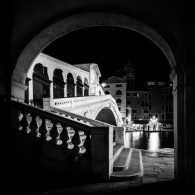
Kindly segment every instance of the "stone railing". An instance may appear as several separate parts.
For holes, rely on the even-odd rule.
[[[94,102],[98,102],[110,99],[114,99],[109,95],[104,95],[100,96],[90,96],[78,97],[66,98],[50,99],[50,104],[53,108],[54,107],[66,110],[81,106],[94,103]]]
[[[104,126],[103,122],[101,127],[96,126],[90,122],[82,121],[75,120],[75,119],[64,115],[64,116],[47,111],[24,103],[20,103],[15,101],[11,101],[11,111],[12,115],[11,117],[12,121],[11,125],[14,132],[18,132],[32,136],[45,142],[52,143],[52,147],[62,147],[65,152],[69,151],[73,154],[82,156],[89,160],[90,173],[91,177],[98,178],[103,181],[104,180],[108,180],[112,172],[113,162],[113,126]]]
[[[54,99],[48,98],[44,98],[43,101],[43,108],[46,110],[51,110],[51,107],[60,109],[72,112],[76,112],[76,113],[80,112],[84,112],[84,110],[88,111],[91,108],[95,108],[92,110],[95,110],[101,106],[105,104],[108,106],[109,105],[111,106],[117,121],[118,126],[123,126],[123,121],[119,110],[115,100],[111,95],[103,95],[99,96],[88,96],[82,97],[62,98]],[[92,116],[88,116],[88,118],[92,118],[93,115],[92,113]],[[81,113],[78,114],[82,115]]]

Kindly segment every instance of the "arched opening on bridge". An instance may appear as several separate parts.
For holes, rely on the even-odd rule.
[[[116,121],[116,120],[113,113],[110,108],[106,107],[102,109],[98,114],[95,120],[101,121],[112,125],[117,126]]]
[[[62,72],[63,73],[64,72],[60,69],[56,69],[54,70],[53,81],[53,98],[63,98],[64,96],[64,88],[65,84],[63,76]]]
[[[62,36],[74,31],[84,28],[96,26],[114,26],[128,29],[139,33],[143,35],[149,39],[157,45],[165,55],[174,73],[173,75],[173,79],[178,80],[174,83],[174,87],[176,90],[178,83],[182,83],[182,76],[178,76],[178,72],[174,72],[177,65],[176,61],[179,61],[181,55],[179,49],[177,45],[169,45],[163,38],[163,37],[152,28],[146,24],[142,22],[124,15],[117,14],[103,13],[87,13],[85,14],[77,15],[63,19],[51,25],[42,31],[29,42],[21,53],[18,59],[14,70],[12,76],[12,95],[20,99],[24,99],[25,92],[26,88],[25,83],[26,78],[26,74],[30,67],[32,63],[40,52],[52,42]],[[178,108],[183,108],[183,101],[177,101],[180,97],[177,96],[181,95],[183,99],[182,93],[176,93],[174,99],[174,111],[175,115],[174,120],[178,121],[178,117],[177,110],[181,110]],[[182,128],[176,125],[174,128],[174,134],[175,132],[174,140],[177,153],[179,154],[179,145],[178,141],[179,139],[178,132],[178,128]],[[75,88],[74,80],[73,82],[69,82],[71,85],[71,89]],[[71,96],[75,96],[73,90],[70,90]],[[179,162],[178,158],[179,157],[175,158],[175,163],[178,164]],[[177,170],[179,165],[174,168]],[[101,115],[96,118],[98,121],[98,119]],[[68,89],[68,80],[67,82],[67,87]],[[182,157],[185,158],[184,153]],[[105,110],[101,111],[105,113]],[[71,78],[69,81],[72,81]]]

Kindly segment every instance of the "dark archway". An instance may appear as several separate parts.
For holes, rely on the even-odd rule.
[[[64,96],[64,88],[65,84],[63,76],[62,72],[63,73],[64,72],[60,69],[56,69],[54,70],[53,81],[53,98],[63,98]]]
[[[101,121],[112,125],[117,126],[115,118],[113,113],[110,108],[106,107],[102,109],[98,114],[95,120]]]
[[[68,73],[67,78],[67,97],[74,97],[75,95],[75,86],[74,79],[71,73]]]

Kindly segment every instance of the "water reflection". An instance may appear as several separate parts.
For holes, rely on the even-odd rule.
[[[126,132],[125,140],[126,142],[126,147],[131,147],[141,149],[150,150],[154,150],[162,148],[174,148],[174,143],[173,132],[144,132],[140,131],[142,132]]]

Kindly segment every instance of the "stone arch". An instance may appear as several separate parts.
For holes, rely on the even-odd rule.
[[[65,84],[63,75],[63,71],[60,69],[55,69],[53,73],[53,98],[63,98],[64,96],[64,90]]]
[[[164,53],[170,64],[171,68],[174,68],[176,65],[176,61],[172,51],[166,41],[152,28],[146,24],[133,18],[124,15],[112,13],[107,13],[95,12],[93,13],[87,13],[76,15],[69,17],[63,19],[49,26],[34,37],[24,49],[21,53],[18,59],[14,70],[12,76],[12,94],[17,96],[17,95],[21,97],[20,93],[16,93],[16,85],[24,94],[25,86],[24,87],[26,75],[32,63],[36,58],[39,53],[48,45],[56,39],[66,34],[79,29],[96,26],[114,26],[124,28],[135,31],[145,36],[157,45],[162,51]],[[177,50],[175,55],[179,56]]]
[[[81,78],[78,74],[77,79],[76,87],[77,93],[77,97],[79,97],[83,96],[83,83]]]
[[[89,83],[87,78],[85,78],[84,81],[84,96],[88,96],[89,94]]]
[[[109,107],[104,107],[104,108],[100,110],[100,111],[96,117],[95,120],[101,121],[112,125],[117,126],[117,123],[114,115],[112,111]]]
[[[175,116],[174,120],[176,125],[174,126],[175,138],[176,154],[175,163],[177,164],[176,169],[176,177],[178,177],[177,174],[182,175],[184,168],[184,161],[177,160],[185,157],[183,146],[179,147],[179,142],[183,143],[182,139],[184,134],[183,132],[184,124],[183,120],[178,119],[184,117],[184,101],[183,92],[176,89],[184,87],[184,80],[183,71],[181,67],[176,65],[181,63],[181,57],[182,55],[179,47],[174,40],[169,39],[169,43],[156,31],[151,27],[145,23],[125,15],[112,13],[93,12],[91,13],[84,13],[68,17],[61,20],[49,26],[36,35],[32,40],[31,39],[19,56],[17,60],[16,65],[12,73],[11,81],[12,83],[11,90],[11,94],[15,97],[24,100],[24,93],[27,88],[25,85],[26,75],[31,65],[36,58],[43,49],[52,42],[56,39],[70,32],[84,28],[96,26],[112,26],[124,28],[134,31],[141,34],[149,39],[159,47],[166,57],[172,69],[170,76],[173,81],[173,88],[176,92],[174,98],[174,112]],[[178,171],[179,167],[181,167],[181,171]],[[178,156],[182,156],[179,158]]]
[[[67,76],[67,83],[66,81],[67,85],[67,97],[74,97],[75,95],[75,84],[73,75],[70,73],[68,73]]]

